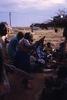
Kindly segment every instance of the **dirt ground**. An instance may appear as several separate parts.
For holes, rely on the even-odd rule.
[[[31,75],[35,78],[29,82],[29,83],[32,88],[30,89],[24,89],[24,86],[21,84],[22,78],[23,80],[22,76],[20,76],[13,74],[8,74],[8,78],[10,83],[10,86],[11,90],[9,94],[7,95],[5,100],[38,100],[40,94],[44,85],[44,79],[47,75],[51,75],[51,72],[50,74],[40,73],[36,73],[38,74],[33,74]]]

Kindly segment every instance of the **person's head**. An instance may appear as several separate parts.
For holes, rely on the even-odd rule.
[[[17,36],[18,40],[22,39],[24,37],[24,33],[20,31],[20,32],[17,33]]]
[[[25,39],[28,39],[31,43],[33,40],[33,34],[29,33],[31,32],[26,32],[28,33],[25,33]]]
[[[51,43],[49,42],[47,42],[47,46],[50,47],[51,45]]]
[[[0,25],[0,36],[5,36],[8,32],[8,24],[5,22],[1,22]]]

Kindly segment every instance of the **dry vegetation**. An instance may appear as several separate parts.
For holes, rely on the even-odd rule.
[[[63,29],[59,29],[57,33],[56,34],[54,30],[34,30],[33,34],[34,32],[34,41],[38,40],[39,39],[44,36],[46,36],[44,44],[45,43],[46,44],[48,42],[52,42],[50,43],[54,44],[54,46],[58,47],[59,43],[63,42],[64,40],[63,33]],[[9,39],[10,39],[15,35],[16,35],[18,31],[22,31],[23,33],[30,32],[32,31],[29,29],[22,29],[21,27],[21,30],[19,29],[18,28],[16,32],[14,29],[13,33],[9,34]]]

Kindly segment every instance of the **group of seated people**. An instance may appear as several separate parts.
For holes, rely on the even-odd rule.
[[[44,37],[41,41],[37,41],[33,42],[33,34],[30,32],[26,32],[25,34],[21,31],[19,31],[9,42],[7,49],[8,53],[8,55],[12,60],[13,58],[13,65],[17,67],[15,68],[18,68],[25,71],[29,73],[34,72],[43,72],[43,68],[45,68],[45,63],[50,61],[52,58],[51,59],[52,55],[56,56],[57,52],[59,54],[61,53],[62,55],[63,49],[63,45],[62,48],[60,44],[60,48],[55,52],[54,52],[50,42],[46,42],[48,43],[46,45],[44,49]],[[28,81],[29,80],[24,79],[24,82],[25,80],[27,85]]]
[[[40,43],[37,41],[33,43],[33,34],[32,34],[29,32],[25,33],[25,34],[22,32],[18,32],[18,34],[11,39],[8,45],[8,54],[10,58],[14,59],[14,64],[15,66],[21,68],[19,67],[25,66],[29,66],[28,69],[30,67],[30,63],[32,63],[38,61],[45,63],[45,61],[48,61],[48,58],[46,56],[50,54],[52,54],[52,49],[50,41],[49,43],[48,41],[45,47],[45,50],[44,47],[44,42],[43,44],[44,40],[40,41]],[[30,52],[34,51],[33,52],[33,53]]]
[[[36,46],[40,44],[38,41],[37,41],[33,43],[32,44],[33,40],[33,34],[32,34],[29,32],[25,33],[25,34],[22,32],[18,32],[18,34],[11,39],[8,45],[8,56],[14,60],[14,65],[19,68],[28,72],[35,70],[35,66],[33,67],[31,67],[32,60],[33,62],[37,62],[38,60],[36,57],[31,54],[32,50],[33,52],[34,50],[36,47]],[[40,41],[41,42],[44,40]]]
[[[37,68],[34,66],[35,67],[31,67],[31,63],[33,65],[32,63],[40,62],[44,64],[46,63],[44,62],[48,62],[52,59],[59,59],[57,58],[61,59],[63,56],[64,50],[64,43],[61,43],[59,49],[57,49],[53,51],[53,49],[50,42],[47,42],[46,46],[44,46],[44,38],[42,41],[38,42],[39,41],[33,42],[33,34],[32,34],[29,32],[28,32],[24,34],[24,33],[20,31],[21,32],[18,32],[16,36],[13,37],[10,41],[8,45],[7,52],[8,50],[8,56],[13,59],[14,63],[13,64],[17,67],[23,70],[28,71],[33,71],[33,69]],[[62,57],[60,57],[61,55]]]

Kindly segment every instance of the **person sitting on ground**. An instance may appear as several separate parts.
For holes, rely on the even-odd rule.
[[[62,43],[60,43],[59,49],[57,51],[58,60],[61,61],[63,61],[64,57],[64,51],[65,45],[63,41]]]
[[[62,53],[63,55],[64,51],[64,45],[65,45],[63,41],[62,44],[61,42],[58,50],[58,53]]]
[[[21,39],[18,45],[18,49],[16,53],[14,61],[14,65],[18,68],[25,71],[29,73],[33,71],[33,70],[30,63],[30,54],[31,50],[33,50],[38,43],[39,42],[32,43],[31,45],[31,41],[33,41],[33,36],[30,32],[26,32],[28,33],[25,33],[25,37]]]
[[[36,48],[36,52],[38,56],[38,58],[43,59],[45,55],[45,52],[43,52],[43,42],[44,42],[43,40],[41,44],[40,42],[40,45]]]
[[[24,33],[20,31],[21,32],[18,32],[16,36],[13,37],[10,41],[8,45],[8,49],[7,47],[8,51],[8,56],[13,59],[14,59],[17,49],[18,44],[20,39],[22,39],[24,37]]]
[[[47,42],[47,44],[45,48],[44,49],[45,54],[46,54],[44,58],[46,62],[49,62],[51,58],[52,54],[52,47],[50,42]]]
[[[26,32],[28,33],[25,33],[25,37],[21,39],[18,45],[18,49],[16,53],[14,61],[14,65],[19,68],[28,72],[29,70],[29,73],[31,69],[30,64],[30,54],[31,50],[33,50],[35,46],[37,43],[37,42],[31,44],[30,42],[33,40],[33,36],[30,32]]]
[[[47,42],[47,46],[45,48],[45,52],[48,54],[52,53],[52,49],[51,44],[50,42]]]

